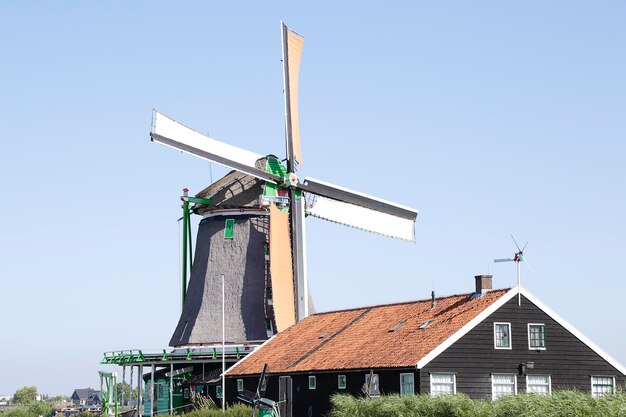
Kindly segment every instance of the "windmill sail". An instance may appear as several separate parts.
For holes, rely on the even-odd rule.
[[[290,237],[289,228],[289,214],[278,209],[272,202],[270,209],[269,250],[272,297],[277,331],[282,331],[296,323],[294,296],[294,288]]]
[[[414,226],[418,212],[414,209],[331,184],[317,180],[306,178],[304,184],[299,187],[307,192],[307,213],[315,217],[380,234],[409,241],[415,241]]]
[[[296,167],[302,167],[302,159],[300,147],[300,137],[298,107],[298,88],[299,72],[303,43],[303,38],[288,28],[285,24],[281,22],[282,35],[283,39],[283,64],[285,96],[286,124],[286,142],[287,158],[289,165],[288,170],[295,173]]]
[[[256,162],[263,156],[216,140],[187,127],[164,115],[154,109],[150,138],[154,141],[217,163],[240,171],[261,179],[276,183],[282,179],[257,168]]]

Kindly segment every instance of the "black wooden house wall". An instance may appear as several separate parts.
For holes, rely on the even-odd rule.
[[[617,387],[624,387],[625,378],[620,372],[522,295],[522,303],[519,307],[517,297],[513,298],[420,370],[420,378],[421,392],[426,393],[430,392],[430,373],[443,372],[456,374],[457,391],[467,394],[473,398],[492,398],[491,377],[493,373],[517,374],[518,393],[526,393],[526,377],[519,374],[518,366],[522,363],[534,362],[534,369],[526,369],[526,374],[551,375],[552,390],[567,389],[575,389],[585,392],[591,392],[591,376],[615,376]],[[528,323],[545,323],[546,339],[546,350],[530,350],[528,343]],[[494,322],[504,322],[511,323],[511,349],[494,349]]]
[[[355,396],[362,396],[362,387],[370,370],[366,370],[300,373],[288,375],[292,378],[292,417],[323,416],[331,409],[330,398],[334,393],[347,394]],[[415,389],[417,394],[419,377],[415,368],[374,370],[374,373],[379,376],[380,395],[400,393],[400,374],[414,372]],[[256,391],[259,376],[241,378],[227,377],[227,403],[234,402],[237,396],[237,379],[244,379],[244,389],[252,392]],[[269,374],[265,397],[275,401],[282,400],[279,391],[279,379],[281,375]],[[346,375],[346,389],[338,389],[338,375]],[[316,376],[316,389],[309,389],[309,375]]]

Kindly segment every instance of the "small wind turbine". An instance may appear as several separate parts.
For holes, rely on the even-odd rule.
[[[494,263],[509,262],[515,262],[516,264],[517,279],[518,295],[518,305],[521,306],[521,273],[520,262],[525,262],[529,269],[531,269],[530,265],[525,259],[523,255],[528,242],[521,248],[519,246],[513,236],[512,234],[511,236],[518,250],[515,254],[513,258],[508,258],[494,259]]]

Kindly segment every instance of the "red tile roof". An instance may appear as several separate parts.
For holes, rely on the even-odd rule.
[[[473,293],[437,298],[435,307],[431,309],[431,299],[322,313],[312,315],[275,336],[227,372],[228,376],[259,374],[266,362],[270,373],[286,373],[329,370],[413,367],[422,358],[455,333],[506,293],[508,289],[490,291],[482,296],[472,299]],[[434,322],[424,328],[419,328],[430,319]]]

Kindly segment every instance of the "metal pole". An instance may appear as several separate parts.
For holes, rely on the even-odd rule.
[[[124,411],[125,390],[125,383],[126,367],[124,364],[122,367],[122,390],[121,401],[122,411]]]
[[[153,362],[151,369],[151,374],[150,395],[150,417],[153,417],[154,413],[154,391],[155,393],[154,385],[154,381],[155,365]]]
[[[517,277],[518,295],[518,306],[521,306],[521,281],[520,264],[520,260],[516,261],[517,273]]]
[[[130,394],[129,405],[129,409],[132,409],[133,407],[133,371],[134,367],[131,364],[130,371]]]
[[[169,388],[170,404],[170,415],[173,415],[173,382],[174,372],[173,363],[171,363],[170,366],[170,384]]]
[[[225,402],[226,398],[225,387],[225,277],[223,273],[222,275],[222,335],[222,400],[221,398],[222,406],[222,411],[225,412]]]
[[[306,211],[304,197],[301,197],[301,203],[302,207],[301,214],[301,223],[302,253],[301,257],[302,261],[302,271],[304,287],[304,317],[309,317],[309,292],[307,271],[306,244],[306,234],[305,211]]]
[[[104,406],[105,399],[108,405],[109,403],[110,405],[110,393],[106,392],[106,400],[105,397],[105,393],[103,379],[103,375],[102,371],[99,372],[100,376],[100,380],[101,388],[100,392],[101,392],[102,403]],[[103,414],[104,416],[105,407],[102,407]],[[108,410],[106,410],[107,416],[108,414]]]
[[[142,381],[143,369],[143,365],[139,365],[137,378],[138,400],[138,413],[140,417],[143,417],[144,410],[143,409],[143,395],[142,390],[143,392]]]
[[[116,385],[117,379],[117,375],[114,371],[112,374],[112,387],[115,399],[115,403],[114,407],[115,411],[115,417],[119,416],[119,410],[118,406],[119,402],[118,403],[117,388],[117,383]]]

